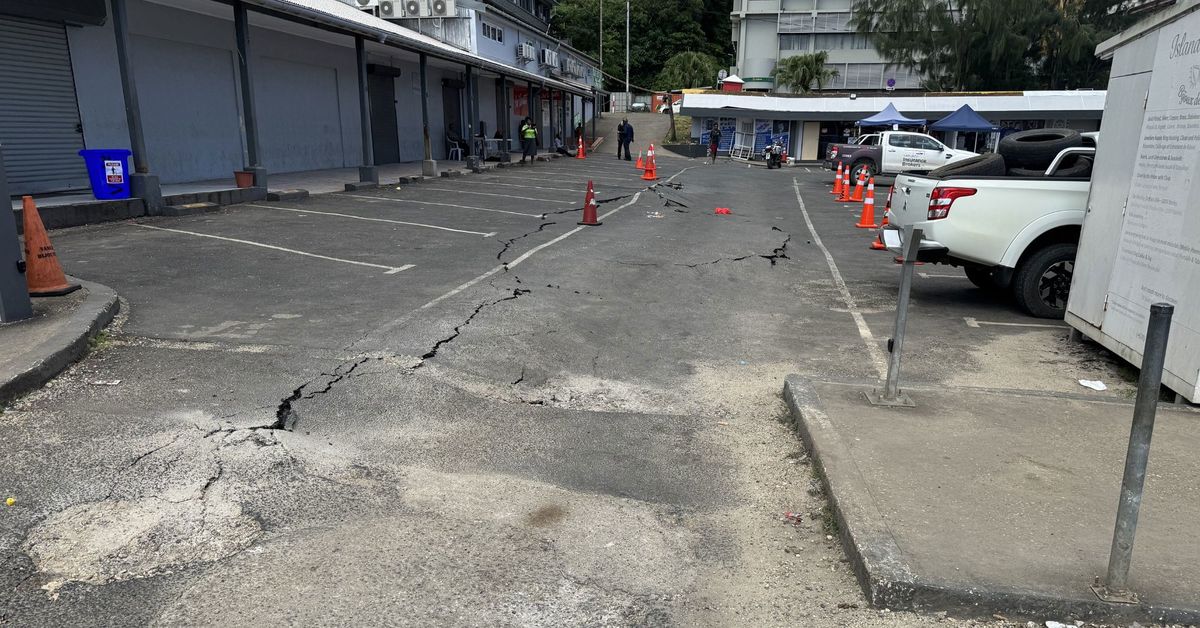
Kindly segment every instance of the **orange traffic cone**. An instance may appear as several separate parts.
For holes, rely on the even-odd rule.
[[[647,159],[645,163],[645,168],[641,180],[652,181],[657,180],[656,171],[656,161],[653,144],[650,144],[647,153]]]
[[[888,217],[890,212],[894,190],[894,185],[890,186],[884,209],[882,221],[880,227],[886,226],[890,223]]]
[[[835,195],[839,195],[842,193],[843,185],[843,167],[841,162],[838,163],[834,185],[831,193]]]
[[[863,201],[864,197],[863,196],[865,180],[866,178],[865,173],[861,172],[857,180],[852,194],[849,199],[850,201],[855,202]]]
[[[872,250],[886,250],[887,247],[883,244],[882,238],[882,234],[877,234],[877,238],[871,244],[869,248]]]
[[[576,159],[586,159],[585,152],[582,135],[578,140],[577,148]]]
[[[868,183],[859,222],[855,225],[857,228],[870,229],[879,228],[875,225],[874,196],[874,180],[872,176]]]
[[[844,173],[843,178],[843,183],[840,195],[835,200],[839,202],[849,202],[851,199],[851,188],[849,168],[847,168]]]
[[[597,217],[597,206],[594,193],[593,180],[588,181],[582,220],[576,223],[580,225],[593,226],[598,226],[602,224]]]
[[[80,285],[68,282],[59,262],[55,251],[47,235],[36,205],[31,196],[24,196],[22,213],[24,236],[24,251],[26,263],[26,277],[30,296],[55,296],[64,295],[79,289]]]
[[[645,166],[643,160],[642,153],[643,152],[639,151],[639,156],[635,163],[635,168],[639,170],[643,170]]]

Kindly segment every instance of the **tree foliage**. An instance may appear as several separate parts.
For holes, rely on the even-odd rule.
[[[664,89],[682,89],[711,86],[715,84],[720,67],[713,57],[705,53],[693,51],[687,51],[674,54],[664,65],[662,71],[657,79],[657,87]]]
[[[962,90],[1103,87],[1107,77],[1107,65],[1093,57],[1095,45],[1129,23],[1126,13],[1115,9],[1119,0],[914,0],[855,0],[852,24],[859,32],[868,34],[877,49],[890,63],[912,67],[920,73],[926,90]]]
[[[828,55],[824,50],[818,52],[795,55],[780,59],[772,73],[777,85],[784,86],[790,91],[796,93],[809,93],[814,87],[820,89],[829,81],[838,76],[838,71],[827,67]]]
[[[701,52],[714,58],[721,67],[731,62],[729,0],[630,0],[630,81],[635,85],[654,88],[667,60],[679,53],[687,51]],[[603,2],[604,24],[604,71],[615,79],[606,79],[605,84],[608,89],[624,89],[625,63],[625,2],[618,0],[563,0],[555,6],[551,22],[551,35],[570,41],[570,46],[599,59],[600,46],[599,27],[600,6]]]

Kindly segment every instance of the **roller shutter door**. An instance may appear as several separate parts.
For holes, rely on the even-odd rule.
[[[86,171],[77,151],[84,148],[65,27],[61,24],[2,15],[0,19],[0,139],[11,194],[33,194],[87,188],[88,184]]]

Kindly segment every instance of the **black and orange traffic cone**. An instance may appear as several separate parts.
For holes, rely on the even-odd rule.
[[[593,180],[588,181],[582,220],[578,222],[579,225],[592,226],[598,226],[602,224],[597,217],[597,206],[594,193]]]
[[[22,213],[24,236],[24,250],[26,265],[26,278],[30,296],[58,296],[67,294],[79,289],[81,285],[69,283],[59,262],[54,248],[49,239],[35,203],[31,196],[24,196]]]

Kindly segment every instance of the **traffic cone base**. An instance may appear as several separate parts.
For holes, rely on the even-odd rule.
[[[35,203],[31,196],[24,196],[22,213],[24,236],[24,250],[26,265],[26,277],[29,294],[33,296],[58,296],[67,294],[79,289],[81,285],[69,283],[61,267],[54,249],[46,232]]]
[[[882,241],[882,236],[878,235],[876,239],[871,243],[870,248],[872,250],[886,250],[887,248]]]
[[[576,224],[588,226],[598,226],[602,224],[597,217],[597,206],[594,192],[593,181],[588,181],[582,220]]]

